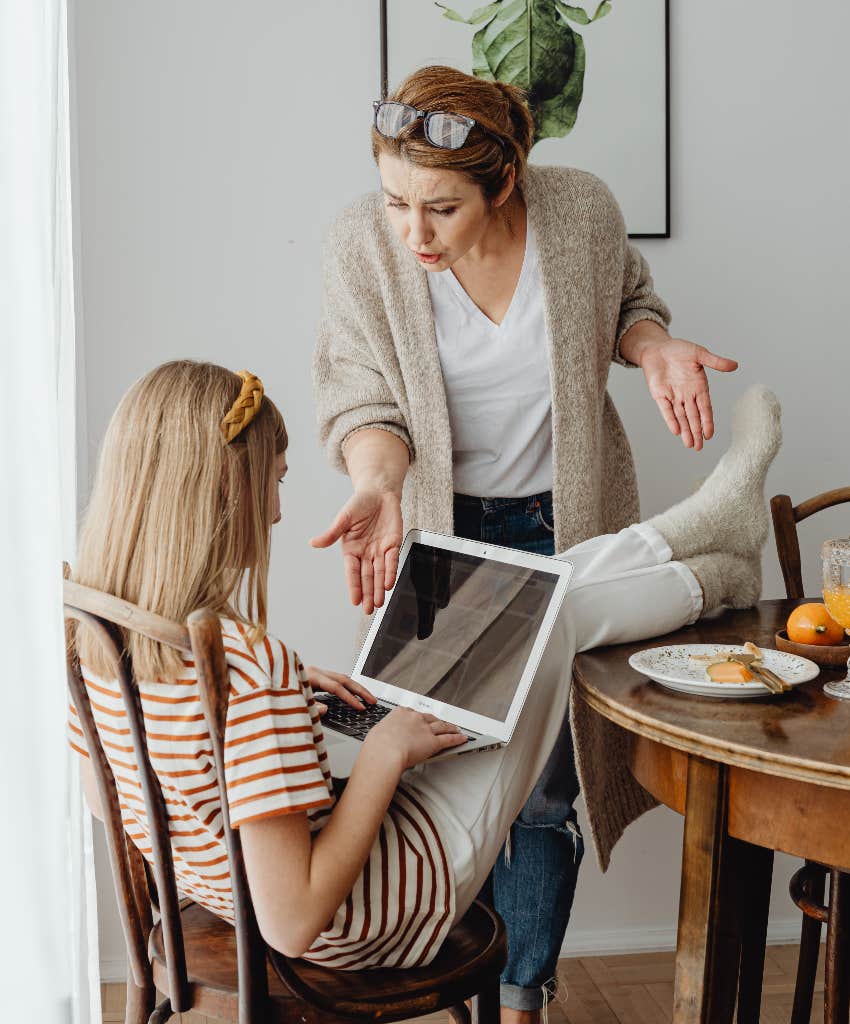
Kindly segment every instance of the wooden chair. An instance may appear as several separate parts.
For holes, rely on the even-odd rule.
[[[827,942],[825,968],[825,1020],[830,1024],[846,1024],[850,1015],[850,874],[833,867],[806,861],[790,880],[790,896],[803,913],[799,957],[791,1024],[809,1024],[819,953],[822,924],[827,923]],[[797,524],[823,510],[850,501],[850,486],[824,492],[794,507],[788,495],[777,495],[770,500],[777,552],[788,598],[799,599],[805,598]],[[830,879],[829,902],[824,902],[827,875]]]
[[[120,630],[134,631],[192,655],[198,675],[203,711],[211,739],[220,795],[224,792],[223,735],[229,685],[219,617],[205,609],[190,615],[187,629],[116,598],[65,580],[64,589],[65,619],[83,622],[96,633],[113,665],[127,713],[148,819],[152,827],[153,865],[149,865],[123,831],[115,781],[96,728],[73,642],[68,642],[68,686],[92,760],[104,814],[110,861],[128,955],[127,1024],[161,1024],[175,1014],[192,1010],[239,1024],[333,1024],[337,1022],[397,1021],[447,1008],[457,1024],[471,1024],[465,1000],[472,999],[473,1018],[481,1024],[496,1024],[499,1016],[499,976],[507,957],[503,922],[485,905],[476,902],[453,929],[431,966],[409,970],[379,969],[354,972],[335,971],[288,958],[266,947],[259,932],[247,883],[238,831],[230,829],[226,799],[220,800],[233,892],[236,927],[178,895],[164,798],[149,758],[140,698]],[[156,990],[165,994],[164,1000],[155,1006]]]

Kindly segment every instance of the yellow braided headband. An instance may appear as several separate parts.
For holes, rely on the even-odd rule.
[[[262,381],[255,375],[242,369],[238,374],[243,382],[239,396],[221,422],[222,445],[226,446],[238,436],[248,425],[259,411],[264,393]]]

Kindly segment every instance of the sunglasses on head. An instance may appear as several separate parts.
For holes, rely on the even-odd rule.
[[[384,137],[393,139],[397,138],[404,128],[420,119],[424,119],[423,129],[426,140],[432,145],[438,148],[453,150],[461,148],[466,142],[473,127],[477,126],[483,133],[496,140],[504,151],[505,147],[504,139],[485,128],[473,118],[445,111],[424,111],[407,104],[391,101],[373,101],[374,125],[377,132]]]

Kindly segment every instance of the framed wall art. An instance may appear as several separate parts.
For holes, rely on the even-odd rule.
[[[482,77],[514,83],[526,90],[537,131],[530,158],[532,163],[575,166],[595,173],[609,185],[620,203],[631,237],[670,237],[669,90],[669,0],[593,0],[585,5],[564,3],[560,0],[499,0],[482,6],[479,0],[379,0],[382,97],[412,71],[426,65],[445,64]]]

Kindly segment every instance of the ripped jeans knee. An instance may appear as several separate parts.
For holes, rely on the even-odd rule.
[[[570,859],[576,868],[580,865],[584,854],[584,839],[579,825],[574,815],[561,822],[548,823],[542,822],[528,822],[523,820],[522,816],[515,821],[506,839],[503,849],[503,858],[506,866],[510,868],[514,833],[515,829],[538,829],[551,830],[566,840],[564,847],[569,846],[571,853]]]

